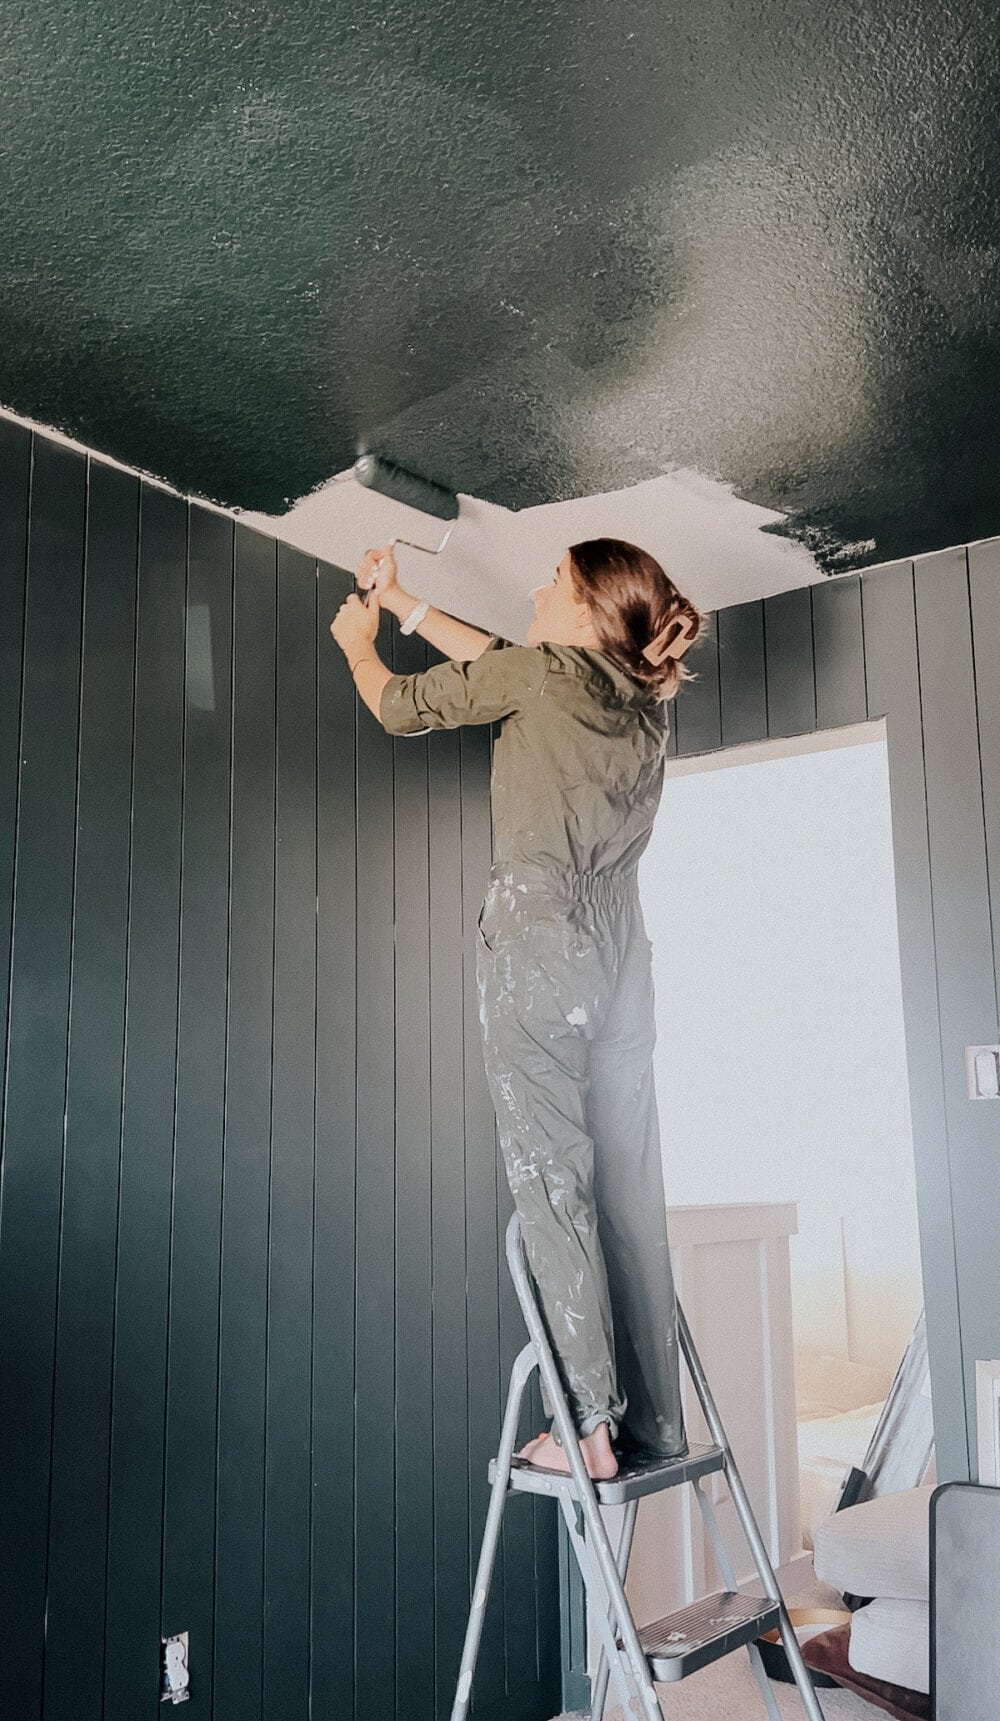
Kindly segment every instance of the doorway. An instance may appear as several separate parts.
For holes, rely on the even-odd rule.
[[[657,1075],[668,1207],[794,1201],[799,1229],[790,1241],[793,1346],[803,1545],[811,1546],[813,1524],[833,1508],[846,1469],[860,1461],[923,1302],[900,973],[885,723],[881,721],[669,761],[662,806],[640,876],[657,993]]]

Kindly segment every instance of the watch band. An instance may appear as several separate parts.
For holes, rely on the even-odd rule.
[[[427,600],[423,600],[415,605],[400,626],[401,634],[408,635],[414,632],[426,616],[431,606]]]

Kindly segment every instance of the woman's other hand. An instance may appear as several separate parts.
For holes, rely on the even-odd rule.
[[[399,593],[398,572],[394,554],[394,539],[384,546],[368,550],[357,568],[355,577],[358,587],[365,592],[374,591],[383,607],[395,611],[395,600]]]
[[[380,597],[376,588],[366,606],[356,594],[349,595],[336,614],[330,628],[331,634],[350,662],[374,643],[378,633],[380,614]]]

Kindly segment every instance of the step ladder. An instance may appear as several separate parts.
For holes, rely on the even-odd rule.
[[[643,1458],[622,1465],[613,1480],[593,1482],[588,1476],[540,1312],[516,1214],[505,1232],[507,1260],[530,1338],[513,1363],[498,1454],[488,1468],[492,1488],[451,1721],[466,1721],[503,1513],[508,1500],[518,1492],[546,1495],[558,1500],[600,1637],[600,1655],[592,1690],[591,1721],[602,1721],[610,1677],[614,1677],[624,1716],[664,1721],[653,1683],[676,1681],[745,1646],[771,1721],[781,1720],[755,1639],[777,1627],[808,1721],[823,1721],[823,1715],[722,1424],[680,1306],[677,1311],[681,1350],[713,1444],[695,1446],[679,1459]],[[725,1588],[641,1629],[635,1625],[624,1591],[639,1499],[662,1490],[687,1484],[693,1486]],[[569,1461],[570,1474],[563,1476],[534,1466],[514,1456],[522,1399],[536,1366],[553,1407],[555,1425]],[[723,1473],[765,1594],[759,1595],[738,1586],[711,1502],[700,1483],[711,1472]],[[617,1546],[613,1550],[600,1509],[602,1505],[625,1505]]]

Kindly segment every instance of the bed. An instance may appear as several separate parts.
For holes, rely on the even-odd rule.
[[[795,1365],[797,1429],[800,1477],[802,1546],[812,1550],[814,1526],[834,1511],[844,1479],[851,1467],[862,1463],[891,1383],[891,1372],[855,1363],[827,1353],[796,1352]]]

